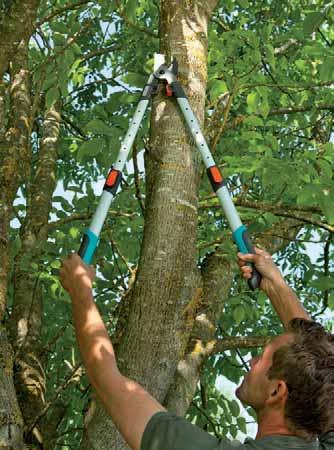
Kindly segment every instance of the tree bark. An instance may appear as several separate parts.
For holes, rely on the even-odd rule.
[[[36,19],[37,10],[40,0],[12,0],[9,4],[6,14],[0,17],[0,40],[2,44],[1,46],[0,59],[0,82],[2,82],[4,73],[9,70],[9,68],[12,57],[16,52],[22,41],[28,41],[32,33]]]
[[[30,89],[28,63],[28,44],[37,12],[38,1],[34,0],[20,2],[12,2],[10,10],[6,18],[2,17],[0,25],[0,37],[2,44],[2,49],[0,53],[0,183],[1,187],[0,198],[0,320],[4,323],[7,301],[7,289],[10,263],[9,238],[9,224],[12,217],[12,207],[17,191],[22,180],[27,180],[30,164],[29,158],[30,150],[31,121],[30,112]],[[13,351],[5,328],[1,328],[0,353],[3,360],[0,369],[0,397],[1,401],[0,422],[0,450],[19,449],[24,449],[23,436],[23,420],[17,399],[13,381]],[[4,72],[8,72],[9,80],[4,81]]]
[[[21,450],[24,448],[23,437],[23,420],[17,400],[16,393],[13,382],[13,353],[12,348],[9,342],[6,329],[1,324],[0,329],[0,340],[1,344],[0,359],[0,440],[0,450]]]
[[[52,205],[52,197],[56,184],[56,167],[58,155],[57,147],[61,121],[59,112],[53,107],[45,113],[43,134],[41,141],[38,161],[32,182],[27,189],[28,193],[27,214],[20,233],[21,243],[21,248],[15,259],[13,281],[14,290],[13,303],[13,309],[10,321],[11,336],[16,355],[16,371],[15,384],[26,427],[29,431],[31,425],[42,409],[45,403],[45,376],[42,364],[39,359],[41,352],[42,304],[42,292],[39,282],[38,272],[32,269],[32,263],[39,264],[48,235],[48,223],[49,215]],[[35,427],[33,434],[39,442],[42,438],[43,431]]]
[[[197,193],[199,177],[200,160],[173,99],[167,99],[165,93],[155,99],[152,113],[150,146],[146,161],[147,192],[144,235],[136,281],[131,293],[125,330],[118,348],[117,359],[121,372],[143,385],[159,402],[164,403],[174,377],[178,362],[185,352],[200,297],[198,289],[200,277],[196,262],[197,222]],[[198,120],[203,126],[207,72],[207,31],[209,15],[215,2],[163,0],[161,4],[160,31],[160,52],[166,54],[167,60],[176,57],[179,64],[179,79],[184,87]],[[98,404],[86,431],[82,449],[106,449],[111,447],[115,450],[126,449],[126,445]]]

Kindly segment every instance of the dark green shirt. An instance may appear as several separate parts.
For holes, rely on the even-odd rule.
[[[295,436],[272,435],[258,440],[247,438],[244,443],[237,441],[230,441],[227,439],[218,439],[184,419],[168,412],[159,412],[154,415],[149,422],[144,432],[141,445],[141,450],[281,450],[285,449],[294,450],[334,450],[334,433],[328,434],[321,439],[309,442]]]

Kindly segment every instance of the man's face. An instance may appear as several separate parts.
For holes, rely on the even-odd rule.
[[[251,368],[244,378],[241,385],[236,389],[236,394],[240,401],[253,407],[257,412],[263,409],[265,405],[266,399],[270,396],[270,392],[272,388],[272,384],[268,377],[268,371],[272,365],[274,352],[283,345],[288,345],[292,338],[290,334],[286,333],[277,337],[266,346],[262,354],[253,358],[252,359],[250,364]]]

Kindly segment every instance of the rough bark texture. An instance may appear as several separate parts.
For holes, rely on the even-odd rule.
[[[119,344],[117,356],[120,369],[124,374],[141,383],[159,402],[164,403],[174,377],[178,362],[183,356],[193,324],[200,295],[198,291],[199,273],[196,264],[197,212],[197,186],[199,178],[199,156],[194,151],[193,146],[174,101],[166,98],[165,94],[156,98],[152,114],[150,148],[146,160],[148,195],[146,206],[144,236],[138,273],[129,304],[126,329]],[[160,49],[168,58],[176,57],[179,64],[179,78],[189,96],[192,107],[199,120],[203,124],[207,73],[207,28],[211,3],[167,0],[161,2]],[[87,429],[82,449],[123,449],[127,447],[98,404]]]
[[[16,53],[17,49],[22,41],[27,41],[30,37],[35,23],[37,10],[40,0],[13,0],[8,3],[7,13],[0,16],[0,39],[1,43],[0,62],[0,80],[2,80],[3,74],[8,70],[11,60],[12,55]]]
[[[194,396],[199,378],[202,365],[215,348],[216,340],[215,336],[216,330],[215,323],[216,319],[220,316],[223,310],[225,301],[228,297],[233,279],[231,261],[222,253],[216,252],[207,256],[202,266],[203,294],[197,313],[193,329],[189,340],[187,352],[184,358],[179,362],[173,384],[169,391],[166,403],[166,407],[181,416],[185,414]]]
[[[0,450],[7,450],[11,449],[18,450],[22,450],[24,446],[23,441],[23,421],[20,409],[17,401],[15,389],[13,383],[13,352],[10,344],[8,340],[7,332],[3,326],[0,326],[1,351],[0,354],[0,435]]]
[[[7,291],[10,261],[9,260],[9,224],[12,217],[12,207],[20,182],[28,179],[30,150],[29,146],[31,131],[29,74],[28,67],[28,46],[29,38],[32,32],[39,1],[35,0],[26,0],[21,2],[15,1],[9,3],[8,15],[0,17],[0,38],[2,45],[0,56],[0,202],[0,318],[3,322],[7,303]],[[13,352],[6,331],[1,329],[0,352],[3,362],[0,368],[0,397],[1,401],[0,418],[0,449],[23,449],[23,422],[13,383]],[[3,77],[7,71],[6,82]]]
[[[21,243],[21,249],[15,259],[13,281],[14,290],[13,307],[10,323],[11,336],[16,354],[16,368],[15,385],[26,426],[28,430],[43,407],[45,402],[45,377],[42,365],[38,356],[41,352],[41,343],[40,338],[42,323],[42,294],[39,284],[38,274],[32,270],[31,265],[34,262],[38,264],[48,235],[48,220],[52,202],[52,197],[56,182],[57,145],[60,127],[60,114],[54,107],[45,114],[43,134],[41,141],[38,163],[33,178],[28,190],[27,216],[20,233]],[[35,427],[32,433],[39,442],[42,437],[42,431]]]

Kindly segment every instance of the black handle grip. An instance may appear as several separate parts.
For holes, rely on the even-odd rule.
[[[261,283],[262,277],[262,275],[258,272],[253,263],[249,264],[252,268],[252,277],[248,280],[248,284],[250,288],[250,289],[254,290],[259,288]],[[253,245],[252,244],[248,234],[247,230],[244,230],[242,234],[243,241],[246,246],[248,252],[254,254],[256,253]]]
[[[250,288],[250,289],[254,290],[259,288],[261,283],[262,277],[262,276],[257,270],[254,265],[255,264],[251,264],[252,268],[252,277],[248,280],[248,284]]]

